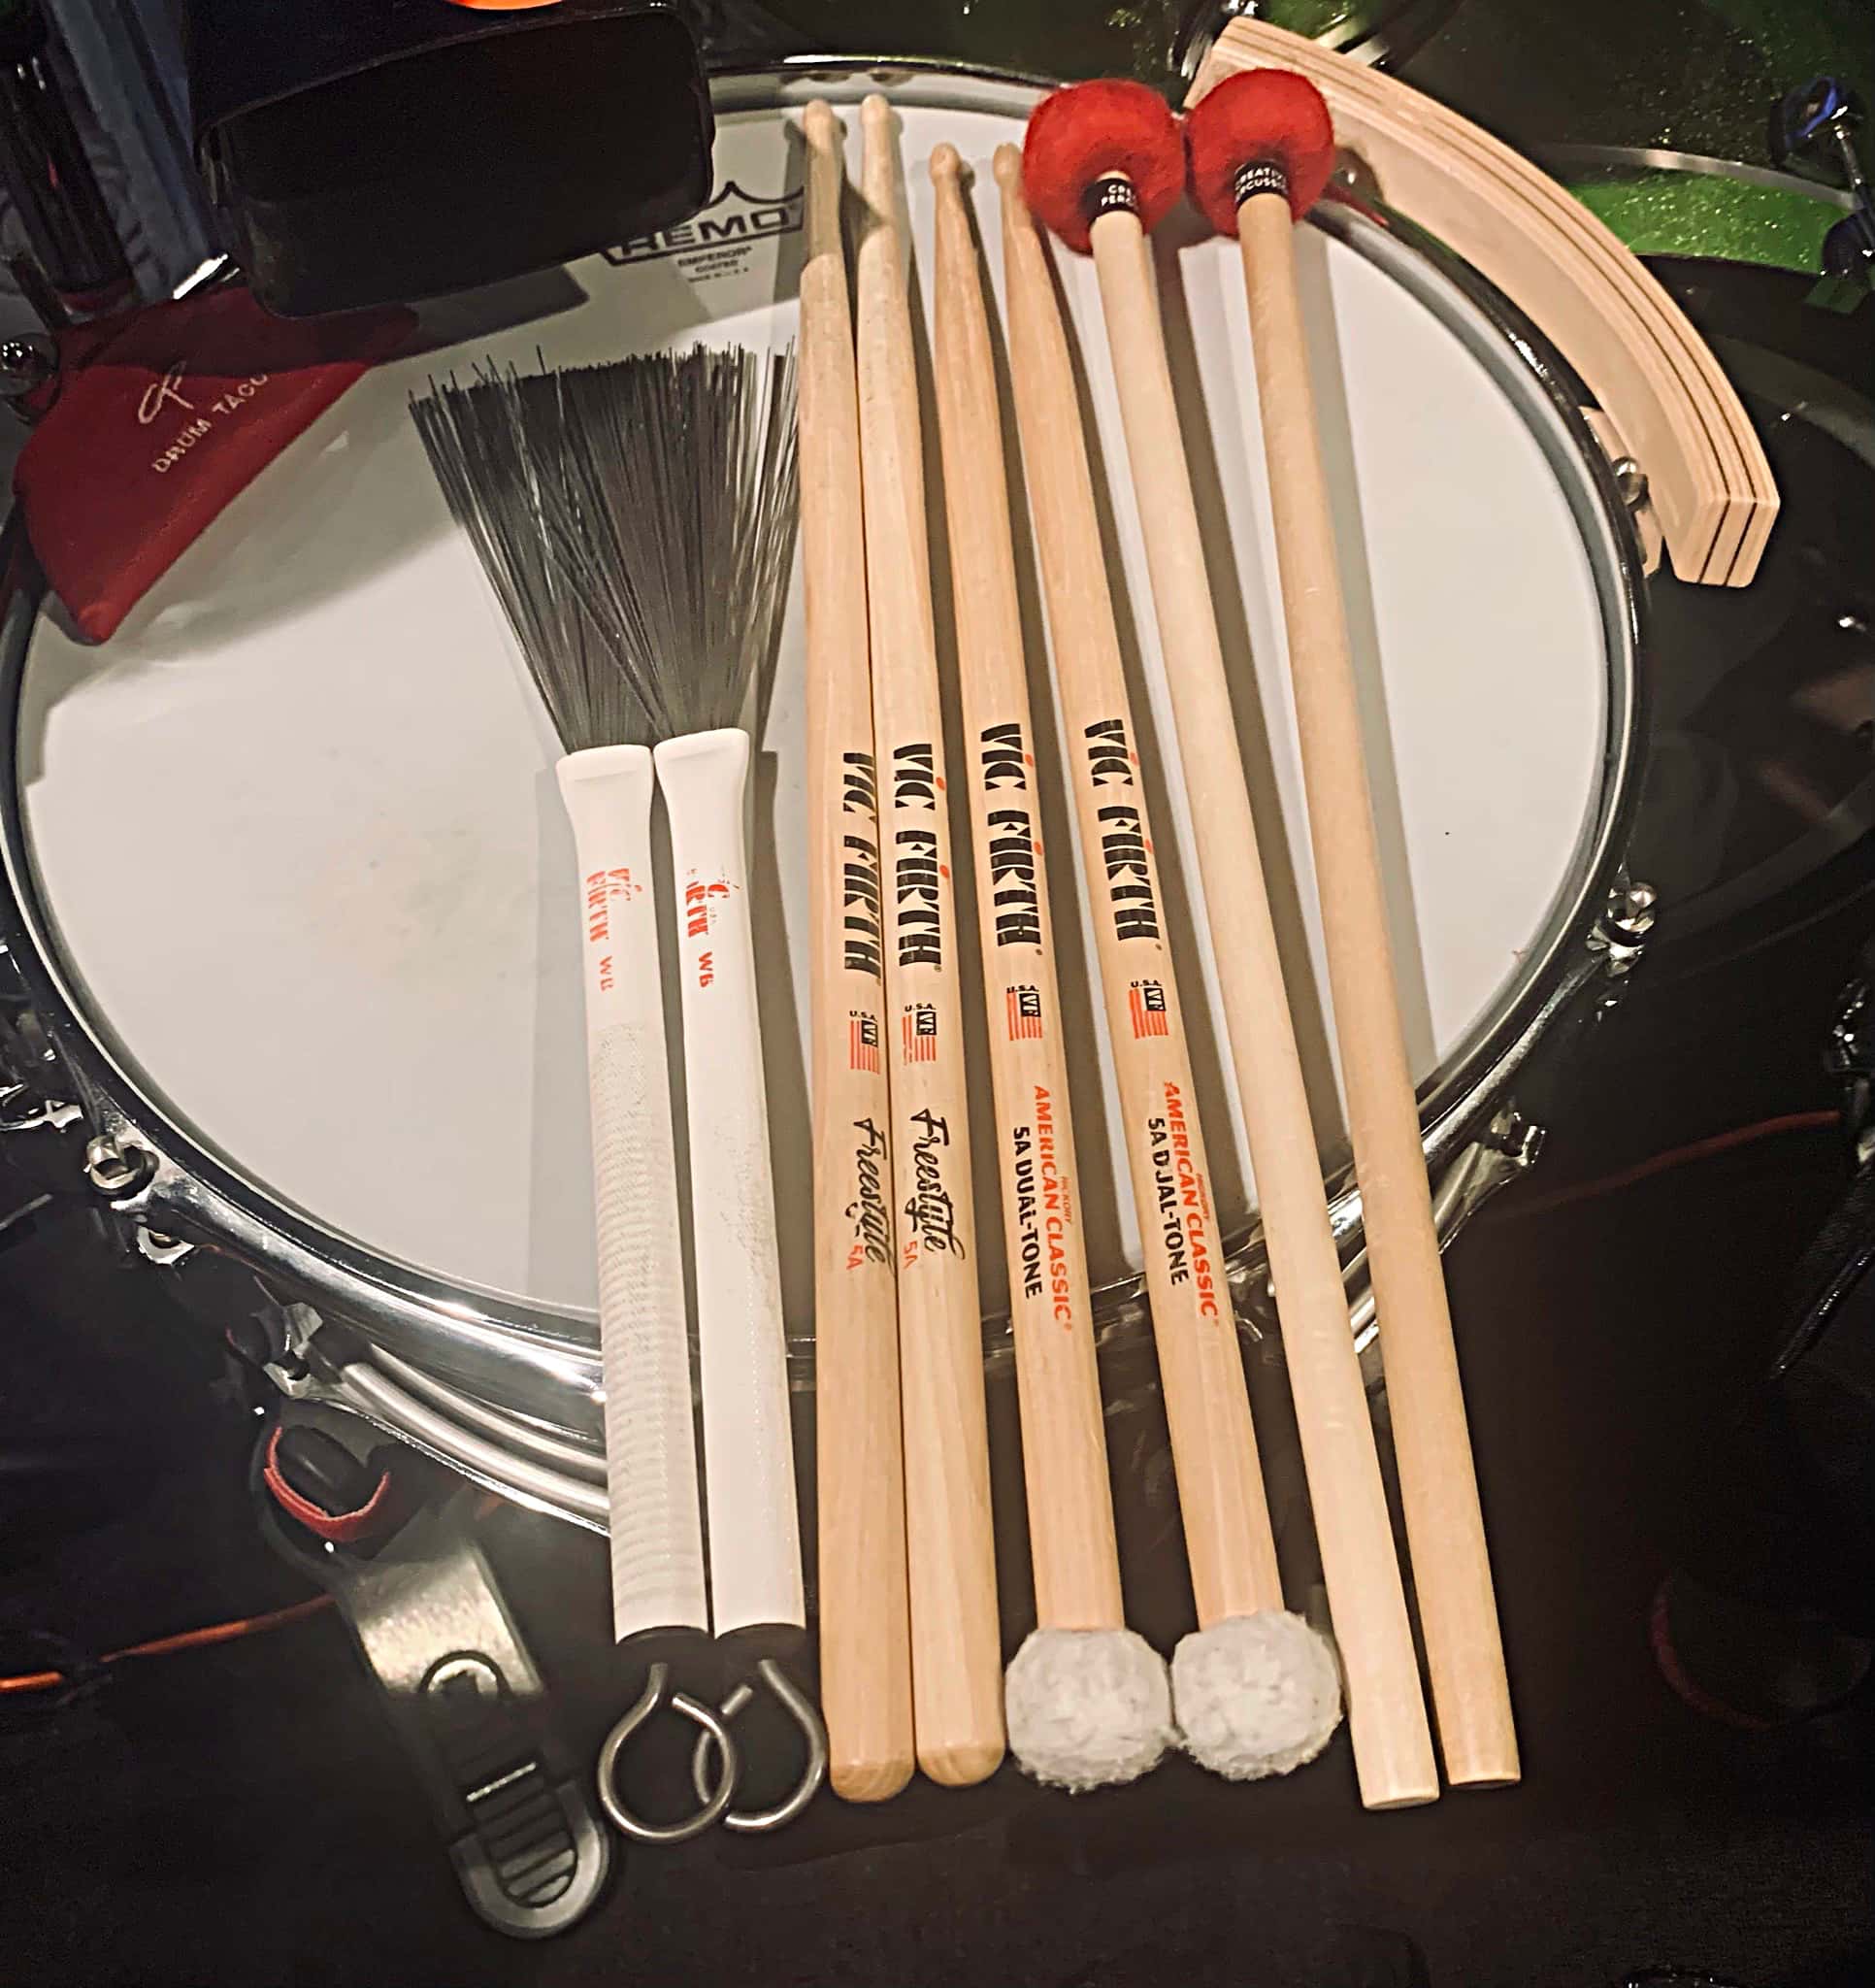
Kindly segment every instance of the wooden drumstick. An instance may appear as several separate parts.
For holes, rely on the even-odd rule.
[[[1346,1675],[1350,1730],[1363,1802],[1371,1808],[1435,1801],[1440,1790],[1407,1607],[1282,972],[1165,342],[1146,229],[1163,215],[1143,211],[1129,179],[1100,171],[1120,133],[1137,156],[1168,152],[1182,169],[1169,193],[1182,191],[1183,142],[1162,97],[1139,83],[1095,82],[1059,90],[1034,114],[1024,153],[1025,187],[1035,208],[1074,245],[1086,240],[1097,267],[1104,319],[1211,925],[1211,937],[1250,1149],[1334,1635]]]
[[[1039,1778],[1080,1788],[1133,1778],[1158,1762],[1170,1732],[1170,1696],[1163,1660],[1125,1626],[1059,997],[995,368],[976,251],[955,148],[942,144],[930,157],[936,199],[934,359],[955,603],[957,651],[975,857],[982,962],[1038,1630],[1009,1667],[1006,1708],[1011,1742],[1021,1763]]]
[[[1043,252],[1023,197],[1020,153],[1004,145],[994,162],[1001,188],[1010,366],[1048,614],[1051,653],[1067,732],[1083,858],[1092,896],[1104,996],[1201,1634],[1185,1639],[1173,1660],[1174,1698],[1188,1745],[1210,1766],[1241,1777],[1284,1771],[1319,1753],[1339,1718],[1339,1691],[1333,1657],[1306,1624],[1286,1615],[1211,1193],[1208,1166],[1180,1009],[1069,352]]]
[[[840,213],[846,181],[838,123],[824,101],[806,109],[805,259],[800,282],[800,403],[801,517],[807,655],[808,809],[812,900],[812,1033],[820,1685],[834,1791],[851,1801],[883,1801],[906,1784],[914,1765],[888,1079],[884,1049],[883,918],[867,613],[857,384]]]
[[[875,94],[862,106],[865,221],[857,251],[857,352],[874,730],[884,789],[880,796],[887,904],[886,971],[899,1281],[901,1369],[916,1755],[925,1773],[945,1784],[970,1784],[996,1771],[1005,1746],[961,1003],[942,724],[932,613],[920,414],[899,215],[900,170],[890,104]]]
[[[1327,107],[1311,83],[1287,72],[1260,71],[1220,83],[1194,111],[1188,131],[1195,195],[1214,224],[1240,237],[1291,666],[1335,1025],[1366,1237],[1412,1567],[1446,1773],[1453,1784],[1503,1784],[1519,1779],[1519,1757],[1496,1603],[1413,1085],[1403,1039],[1356,689],[1297,279],[1292,218],[1305,212],[1324,186],[1334,144]]]

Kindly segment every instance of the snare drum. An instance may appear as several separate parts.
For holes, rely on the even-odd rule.
[[[815,67],[717,79],[716,194],[694,220],[541,281],[433,308],[423,349],[371,375],[232,504],[103,648],[63,634],[22,560],[5,619],[0,700],[5,949],[93,1139],[92,1179],[148,1256],[184,1280],[206,1251],[245,1264],[262,1286],[280,1383],[341,1401],[513,1497],[603,1526],[587,1112],[573,861],[551,771],[559,747],[466,542],[451,523],[406,409],[430,378],[482,362],[574,364],[699,340],[778,348],[793,336],[802,219],[798,106],[886,86],[901,112],[915,265],[925,266],[933,225],[926,156],[943,139],[975,168],[979,220],[994,243],[993,148],[1020,137],[1036,86],[974,73]],[[1638,766],[1638,555],[1612,479],[1543,343],[1437,251],[1387,216],[1328,201],[1299,237],[1426,1148],[1446,1234],[1512,1158],[1489,1151],[1513,1077],[1542,1035],[1632,944],[1606,922]],[[1348,1178],[1240,276],[1234,247],[1170,226],[1159,246],[1162,287],[1277,912],[1360,1325],[1360,1205]],[[1176,846],[1160,850],[1169,906],[1192,940],[1181,968],[1239,1298],[1260,1283],[1255,1190],[1206,940],[1230,904],[1203,905],[1091,264],[1056,255],[1084,371],[1155,805]],[[758,746],[758,944],[787,1308],[799,1383],[812,1381],[803,642],[798,581]],[[1137,1247],[1079,877],[1057,860],[1064,1001],[1082,1054],[1074,1114],[1103,1334],[1139,1330]],[[984,1250],[986,1347],[1002,1350],[1000,1251]],[[1055,848],[1074,848],[1059,767],[1047,769]],[[1031,571],[1038,710],[1048,709]]]

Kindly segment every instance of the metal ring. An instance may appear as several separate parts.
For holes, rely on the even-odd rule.
[[[820,1712],[811,1700],[794,1683],[777,1660],[764,1657],[756,1668],[766,1685],[801,1729],[806,1740],[807,1758],[803,1776],[791,1794],[773,1808],[752,1812],[731,1811],[723,1815],[723,1827],[739,1833],[765,1833],[782,1827],[804,1811],[826,1777],[829,1761],[828,1738]],[[700,1799],[704,1798],[712,1735],[707,1731],[698,1738],[692,1760],[692,1780]],[[725,1727],[753,1700],[754,1688],[746,1682],[738,1684],[719,1709]]]
[[[642,1820],[620,1801],[615,1788],[616,1765],[626,1743],[665,1702],[670,1679],[669,1664],[659,1663],[650,1666],[643,1693],[609,1732],[600,1750],[597,1765],[597,1786],[600,1802],[613,1824],[625,1835],[643,1843],[669,1845],[683,1842],[701,1834],[724,1815],[733,1798],[740,1767],[740,1755],[725,1718],[681,1691],[669,1693],[670,1708],[701,1727],[700,1749],[713,1742],[721,1749],[724,1770],[720,1783],[711,1793],[700,1777],[696,1783],[702,1806],[690,1817],[674,1824],[654,1824]]]

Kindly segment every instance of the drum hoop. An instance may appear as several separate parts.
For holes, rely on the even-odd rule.
[[[142,1087],[70,981],[32,872],[19,779],[19,714],[26,663],[47,588],[15,506],[0,536],[0,935],[25,993],[76,1087],[92,1132],[146,1146],[156,1163],[149,1180],[113,1206],[154,1230],[173,1231],[240,1260],[285,1291],[358,1326],[409,1360],[514,1413],[594,1434],[601,1387],[594,1317],[473,1290],[368,1250],[276,1198],[219,1159]],[[1641,550],[1610,465],[1581,414],[1581,391],[1546,340],[1486,281],[1423,231],[1370,200],[1357,207],[1330,199],[1310,219],[1368,260],[1422,269],[1412,287],[1429,306],[1427,275],[1455,291],[1470,313],[1436,313],[1507,392],[1512,379],[1533,383],[1557,418],[1549,432],[1518,412],[1555,469],[1594,571],[1610,686],[1597,803],[1514,997],[1421,1086],[1423,1141],[1433,1173],[1455,1158],[1557,1019],[1602,969],[1591,942],[1623,873],[1626,844],[1638,801],[1645,722],[1645,593]],[[1048,81],[974,64],[824,54],[719,73],[710,79],[721,113],[779,107],[775,84],[831,95],[931,78],[987,91],[1045,91]],[[1360,1199],[1346,1164],[1328,1177],[1333,1227],[1345,1254],[1359,1245]],[[1124,1278],[1096,1293],[1103,1337],[1142,1316],[1140,1278]],[[1231,1238],[1232,1284],[1241,1293],[1263,1261],[1258,1223]],[[986,1341],[1007,1342],[1007,1319],[986,1318]]]

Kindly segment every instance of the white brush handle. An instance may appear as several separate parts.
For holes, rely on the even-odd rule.
[[[678,1209],[650,842],[652,754],[641,746],[591,748],[562,758],[556,770],[577,850],[588,1048],[614,1635],[621,1640],[641,1631],[676,1627],[708,1629]]]
[[[719,1637],[752,1625],[805,1625],[804,1595],[747,861],[745,812],[751,742],[740,728],[724,728],[662,743],[653,753],[669,819],[679,938],[694,1246],[714,1630]]]

